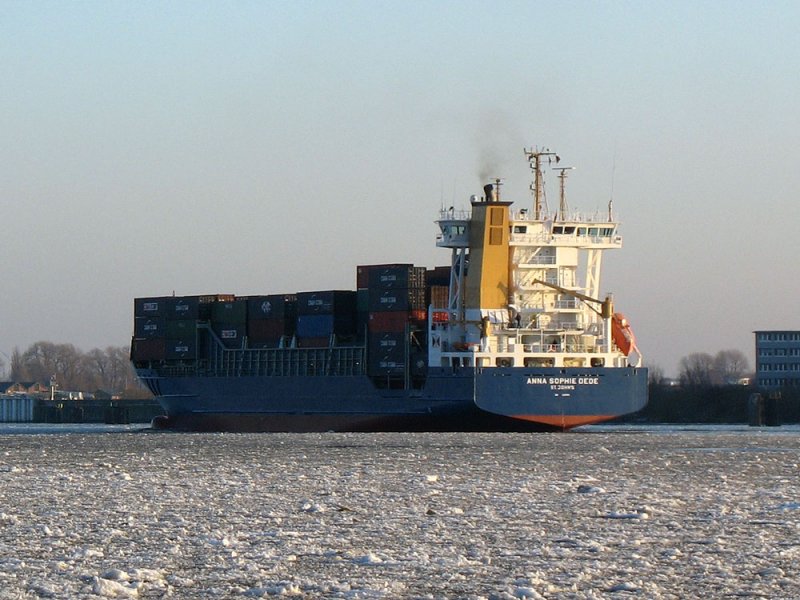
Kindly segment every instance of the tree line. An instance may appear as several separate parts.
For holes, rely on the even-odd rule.
[[[53,377],[59,389],[73,391],[91,391],[102,390],[112,393],[117,393],[139,386],[129,358],[130,351],[128,347],[116,347],[110,346],[103,349],[96,348],[84,353],[73,345],[41,341],[33,344],[23,352],[15,347],[7,366],[0,361],[0,369],[5,379],[15,382],[38,382],[48,384]]]
[[[713,355],[706,353],[692,353],[680,359],[677,383],[665,377],[659,366],[649,366],[649,402],[640,412],[618,419],[623,422],[740,424],[750,422],[752,415],[752,396],[759,391],[755,386],[755,377],[744,354],[737,350],[725,350]],[[777,398],[775,408],[778,422],[789,423],[800,423],[800,388],[783,388]],[[741,385],[749,376],[751,385]]]
[[[697,388],[714,387],[738,384],[741,380],[752,375],[747,357],[740,350],[723,350],[714,355],[701,352],[693,353],[683,357],[680,361],[678,381],[681,386],[687,388]],[[649,383],[656,386],[666,384],[667,380],[659,366],[649,366]]]

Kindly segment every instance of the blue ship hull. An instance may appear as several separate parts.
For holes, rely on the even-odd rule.
[[[154,392],[166,413],[165,427],[192,430],[269,431],[394,431],[402,430],[491,431],[561,430],[611,419],[640,410],[647,403],[647,370],[643,368],[510,368],[460,369],[431,369],[418,389],[381,389],[373,379],[363,375],[341,376],[243,376],[239,377],[161,376],[154,370],[138,369],[139,376]]]

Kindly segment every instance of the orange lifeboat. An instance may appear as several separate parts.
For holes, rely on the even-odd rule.
[[[637,350],[635,337],[627,319],[622,313],[614,313],[612,320],[612,337],[615,344],[625,356],[628,356],[632,350]]]

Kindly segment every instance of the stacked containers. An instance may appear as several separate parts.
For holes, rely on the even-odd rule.
[[[131,358],[135,361],[160,361],[166,359],[166,323],[165,318],[167,297],[134,298],[134,333],[131,351]]]
[[[165,300],[165,328],[166,340],[165,359],[170,360],[197,359],[197,322],[200,311],[200,302],[198,297],[193,296],[185,297],[170,297]]]
[[[368,282],[369,307],[368,326],[369,335],[368,348],[368,375],[401,375],[405,372],[406,345],[409,334],[414,334],[422,345],[426,325],[425,296],[425,268],[406,264],[361,266],[358,271],[359,283]]]
[[[216,301],[211,306],[211,328],[226,348],[233,349],[238,349],[243,347],[246,332],[247,312],[247,299],[234,299],[224,301]]]
[[[282,294],[280,295],[252,296],[247,299],[247,325],[248,347],[253,348],[279,348],[282,338],[294,336],[297,316],[297,296]]]
[[[369,333],[379,333],[390,332],[399,333],[404,332],[407,324],[411,324],[412,329],[423,329],[426,318],[425,303],[425,268],[400,263],[399,265],[379,265],[369,268]]]
[[[449,287],[451,266],[440,266],[433,269],[429,269],[426,274],[426,293],[427,305],[432,308],[431,318],[434,323],[445,322],[449,320],[449,314],[447,310],[449,303]]]
[[[297,315],[296,334],[298,347],[328,347],[332,336],[345,339],[352,338],[356,331],[356,317],[357,297],[354,291],[346,291],[334,290],[330,291],[302,292],[297,294]]]
[[[226,332],[232,319],[218,305],[235,302],[234,296],[229,294],[216,294],[218,295],[138,298],[134,300],[134,335],[131,356],[134,361],[191,360],[197,359],[199,349],[199,341],[197,333],[197,320],[206,321],[216,316],[214,323],[216,332],[229,347],[238,347],[243,334],[236,332],[232,335]],[[236,329],[235,324],[229,328]]]
[[[426,282],[428,286],[449,286],[450,280],[451,268],[448,264],[447,266],[438,266],[427,270],[426,275]]]

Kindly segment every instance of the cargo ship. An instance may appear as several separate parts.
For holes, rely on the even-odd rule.
[[[486,184],[482,195],[470,196],[468,209],[440,209],[436,245],[449,251],[450,264],[430,269],[404,263],[356,266],[355,289],[316,291],[240,297],[232,294],[136,297],[131,358],[139,378],[154,394],[166,413],[152,422],[154,427],[200,431],[505,431],[566,430],[636,412],[647,403],[647,372],[627,318],[615,310],[611,296],[599,296],[602,252],[623,247],[611,203],[595,215],[572,211],[567,204],[564,184],[568,173],[553,151],[535,148],[524,150],[533,174],[531,206],[515,208],[501,197],[501,179]],[[544,169],[555,169],[560,183],[559,204],[551,211],[544,193]]]

